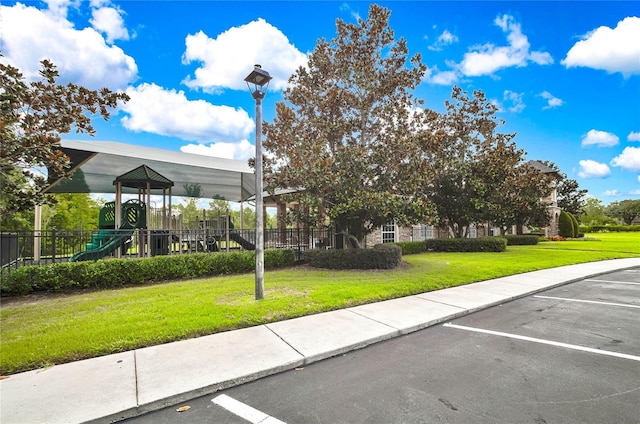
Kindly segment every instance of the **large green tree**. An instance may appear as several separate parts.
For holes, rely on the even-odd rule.
[[[617,201],[612,203],[606,207],[605,212],[606,215],[615,218],[621,219],[625,224],[630,225],[635,218],[640,216],[640,200],[636,200],[626,199],[628,200]]]
[[[578,182],[575,180],[569,179],[565,173],[560,173],[560,178],[557,184],[557,192],[558,196],[557,201],[560,208],[570,213],[576,217],[580,216],[583,212],[585,198],[588,192],[586,189],[580,189]]]
[[[427,144],[427,149],[436,149],[429,154],[435,166],[432,184],[425,186],[425,191],[436,206],[440,227],[447,228],[453,237],[467,237],[471,225],[488,221],[503,229],[513,225],[521,226],[538,220],[544,207],[539,199],[548,195],[549,183],[541,173],[526,164],[524,151],[518,149],[513,140],[516,134],[502,133],[497,130],[504,122],[496,117],[497,107],[488,100],[482,91],[476,90],[471,97],[457,85],[452,91],[451,100],[445,102],[446,110],[426,134],[435,141]]]
[[[522,234],[525,226],[532,227],[542,227],[548,225],[550,220],[546,199],[550,194],[554,180],[554,175],[541,172],[529,162],[519,162],[511,168],[507,166],[504,171],[505,179],[496,183],[494,192],[488,200],[490,206],[489,212],[486,216],[487,220],[500,227],[503,233],[510,227],[515,226],[517,234]]]
[[[4,215],[32,209],[34,205],[55,202],[55,198],[45,193],[47,186],[47,179],[42,170],[47,169],[57,175],[68,175],[69,159],[57,148],[62,135],[70,132],[95,134],[95,130],[91,123],[92,116],[98,115],[106,120],[110,118],[109,108],[115,108],[119,101],[128,101],[128,96],[124,93],[117,93],[105,88],[93,90],[71,83],[65,85],[56,83],[59,75],[55,65],[47,60],[43,60],[40,72],[41,80],[27,82],[19,69],[7,64],[0,62],[0,137],[2,141],[0,152],[0,214]]]
[[[395,219],[399,224],[420,221],[431,214],[427,197],[421,190],[430,174],[427,169],[430,165],[421,155],[417,134],[426,114],[419,107],[420,103],[411,92],[418,86],[425,71],[420,55],[409,56],[405,39],[396,39],[389,25],[390,10],[372,4],[366,20],[359,18],[355,24],[337,20],[337,35],[331,40],[320,39],[309,57],[307,66],[299,67],[289,81],[290,85],[283,93],[284,101],[277,104],[275,121],[264,125],[266,155],[264,164],[265,180],[272,191],[278,188],[300,189],[297,193],[287,196],[287,200],[295,200],[300,206],[296,219],[308,219],[312,225],[323,221],[326,215],[356,245],[374,228]]]
[[[104,202],[93,199],[89,194],[82,193],[55,194],[56,201],[53,206],[45,208],[42,215],[43,219],[42,226],[43,229],[68,230],[90,230],[98,228],[99,214]]]
[[[583,203],[582,213],[579,218],[580,222],[585,225],[603,225],[615,223],[615,219],[606,215],[605,213],[606,207],[603,203],[602,200],[594,197],[587,197]]]

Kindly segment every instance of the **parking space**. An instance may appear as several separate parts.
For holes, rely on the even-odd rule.
[[[626,271],[586,280],[549,290],[500,307],[500,313],[495,313],[495,308],[464,317],[455,322],[459,325],[581,346],[633,355],[640,355],[640,330],[638,326],[640,315],[640,272]]]
[[[640,412],[640,268],[612,273],[579,281],[468,315],[443,325],[439,325],[301,368],[279,374],[184,403],[192,408],[184,413],[177,413],[174,406],[130,421],[135,422],[232,423],[253,422],[211,401],[222,395],[226,403],[243,405],[266,422],[303,423],[439,423],[639,423]]]

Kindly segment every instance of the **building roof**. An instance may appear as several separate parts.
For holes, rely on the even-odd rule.
[[[71,180],[60,178],[54,175],[49,176],[50,187],[47,191],[51,193],[115,193],[114,183],[116,178],[128,176],[132,178],[143,177],[140,173],[153,172],[152,179],[158,179],[152,188],[168,187],[167,183],[173,183],[172,195],[176,196],[223,199],[233,201],[243,201],[255,194],[255,176],[252,168],[244,161],[200,155],[107,141],[87,141],[61,140],[60,148],[71,160]],[[137,193],[137,189],[130,186],[123,188],[123,193]]]
[[[556,173],[558,173],[558,170],[550,167],[537,160],[532,160],[526,163],[530,164],[529,165],[545,174]]]
[[[173,187],[174,183],[168,179],[146,165],[142,165],[137,168],[117,177],[114,182],[114,184],[117,182],[121,183],[123,187],[140,188],[144,189],[148,186],[152,189],[161,189]]]

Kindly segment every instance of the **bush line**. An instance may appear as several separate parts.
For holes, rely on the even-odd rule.
[[[251,272],[255,270],[255,252],[244,251],[219,254],[200,253],[185,255],[158,256],[150,258],[118,259],[101,260],[94,262],[73,262],[26,266],[11,270],[3,269],[1,274],[0,295],[5,296],[15,296],[24,295],[34,292],[61,292],[85,289],[107,289],[155,282]],[[295,265],[295,252],[291,248],[264,251],[265,270]]]
[[[477,238],[461,238],[439,239],[430,239],[426,241],[426,247],[428,251],[449,252],[501,252],[506,251],[507,239],[503,237],[481,237]]]
[[[581,233],[587,233],[610,232],[640,232],[640,225],[634,225],[581,225],[579,228]]]
[[[305,262],[314,267],[319,268],[338,269],[342,270],[349,269],[391,269],[395,268],[400,264],[402,257],[402,250],[399,246],[392,244],[378,244],[371,249],[323,250],[312,250],[305,252]]]

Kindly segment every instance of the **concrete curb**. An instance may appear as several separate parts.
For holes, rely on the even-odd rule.
[[[0,420],[3,424],[18,423],[58,423],[80,422],[103,423],[120,420],[183,402],[194,397],[201,396],[315,362],[454,319],[474,312],[583,279],[640,266],[640,257],[560,267],[475,283],[462,286],[328,312],[131,351],[14,375],[0,382],[1,400]]]

